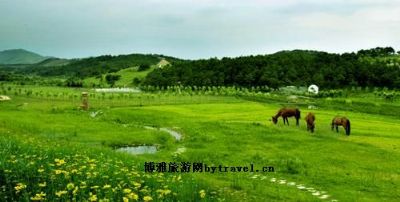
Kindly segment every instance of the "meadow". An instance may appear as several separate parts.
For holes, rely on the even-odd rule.
[[[172,88],[146,91],[141,93],[98,93],[90,89],[76,89],[56,87],[2,85],[0,91],[11,97],[11,101],[0,102],[0,197],[6,201],[137,201],[359,201],[398,201],[400,196],[400,138],[399,101],[386,99],[373,92],[352,92],[330,97],[297,96],[276,92],[268,92],[214,88],[195,91]],[[263,166],[273,166],[275,172],[161,173],[144,173],[144,162],[201,162],[208,165],[245,166],[251,164],[259,168]],[[295,106],[300,108],[302,115],[300,126],[296,128],[294,119],[289,119],[290,126],[284,126],[281,118],[276,126],[268,120],[283,106]],[[346,136],[342,127],[338,133],[331,131],[330,122],[335,115],[347,116],[352,122],[351,136]],[[115,151],[116,147],[151,145],[157,146],[157,153],[134,155]],[[316,128],[313,134],[307,132],[304,118],[307,112],[314,112],[316,116]],[[90,110],[86,111],[79,109],[81,91],[89,91]],[[155,130],[150,128],[167,128],[183,135],[179,141],[163,130]]]

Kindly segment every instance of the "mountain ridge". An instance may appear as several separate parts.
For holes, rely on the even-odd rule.
[[[11,65],[22,64],[34,64],[40,62],[53,57],[43,56],[34,52],[19,48],[20,49],[11,49],[0,51],[0,64],[7,64]]]

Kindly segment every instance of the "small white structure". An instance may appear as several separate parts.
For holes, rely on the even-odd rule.
[[[309,93],[318,94],[319,91],[319,87],[316,85],[313,84],[308,87],[308,91]]]

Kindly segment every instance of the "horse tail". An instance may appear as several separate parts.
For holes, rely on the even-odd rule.
[[[347,120],[346,131],[346,135],[350,135],[351,127],[350,120]]]

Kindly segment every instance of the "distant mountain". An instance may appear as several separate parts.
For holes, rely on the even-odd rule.
[[[0,51],[0,64],[34,64],[45,60],[49,58],[49,57],[42,56],[36,53],[32,52],[22,49],[10,49],[12,50],[8,50]]]

